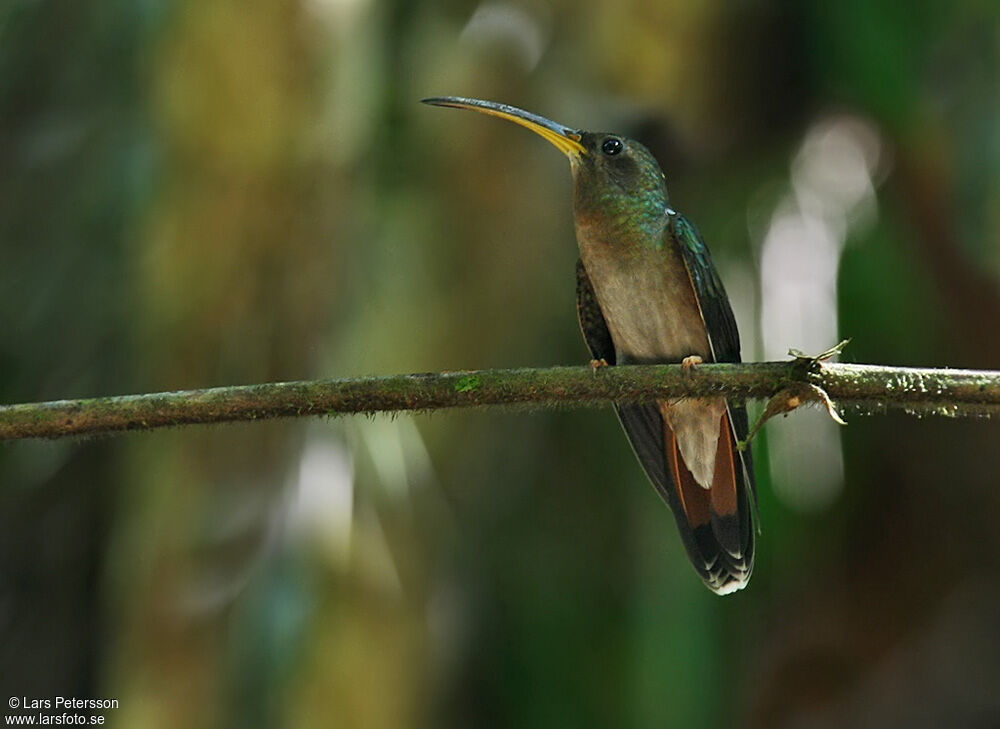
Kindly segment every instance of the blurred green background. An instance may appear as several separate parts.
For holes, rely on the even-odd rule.
[[[575,319],[570,175],[564,159],[534,135],[495,120],[418,105],[420,97],[454,93],[510,102],[576,127],[614,130],[644,140],[664,166],[674,206],[700,225],[738,312],[746,359],[782,358],[789,346],[817,352],[848,336],[847,361],[1000,368],[1000,9],[995,2],[623,0],[593,4],[390,0],[4,0],[0,19],[0,403],[330,376],[586,362]],[[641,473],[611,411],[487,411],[183,429],[78,442],[21,442],[0,447],[0,690],[4,695],[118,698],[108,722],[119,727],[683,727],[1000,726],[1000,479],[998,423],[851,414],[841,429],[816,410],[773,421],[755,444],[763,526],[755,575],[747,591],[722,599],[705,590],[686,561],[671,517]]]

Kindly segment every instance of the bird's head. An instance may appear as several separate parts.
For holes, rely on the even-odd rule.
[[[471,110],[501,118],[527,128],[546,139],[569,158],[574,180],[574,208],[578,223],[620,225],[641,224],[645,227],[659,225],[668,206],[668,200],[664,175],[650,151],[641,143],[618,134],[603,132],[589,132],[571,128],[524,110],[500,103],[460,97],[434,97],[422,101],[433,105]]]

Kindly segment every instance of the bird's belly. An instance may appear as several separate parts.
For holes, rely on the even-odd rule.
[[[690,355],[699,355],[707,361],[712,360],[707,333],[684,262],[677,252],[666,250],[650,250],[627,256],[608,251],[588,251],[581,245],[584,265],[587,270],[616,348],[619,362],[676,362]]]
[[[644,249],[638,252],[587,241],[581,244],[581,255],[613,340],[618,364],[637,363],[677,362],[690,355],[698,355],[708,362],[713,360],[707,332],[685,264],[679,252],[667,249]],[[721,416],[727,406],[723,398],[714,397],[661,402],[661,411],[669,428],[675,433],[682,460],[702,488],[711,488],[714,473]]]

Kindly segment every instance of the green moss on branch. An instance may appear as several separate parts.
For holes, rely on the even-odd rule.
[[[1000,414],[1000,372],[879,367],[867,365],[818,363],[800,359],[793,362],[701,365],[689,372],[678,365],[652,365],[598,368],[566,367],[421,374],[280,383],[0,406],[0,439],[49,438],[208,423],[217,423],[319,415],[436,410],[450,408],[508,405],[532,409],[555,406],[593,406],[617,402],[724,394],[735,399],[766,398],[801,384],[817,385],[849,412],[865,413],[898,410],[920,415],[961,416],[989,416]]]

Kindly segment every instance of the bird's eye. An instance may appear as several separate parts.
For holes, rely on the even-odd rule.
[[[601,147],[602,151],[605,155],[612,156],[619,154],[622,150],[624,146],[620,139],[610,137],[605,139]]]

